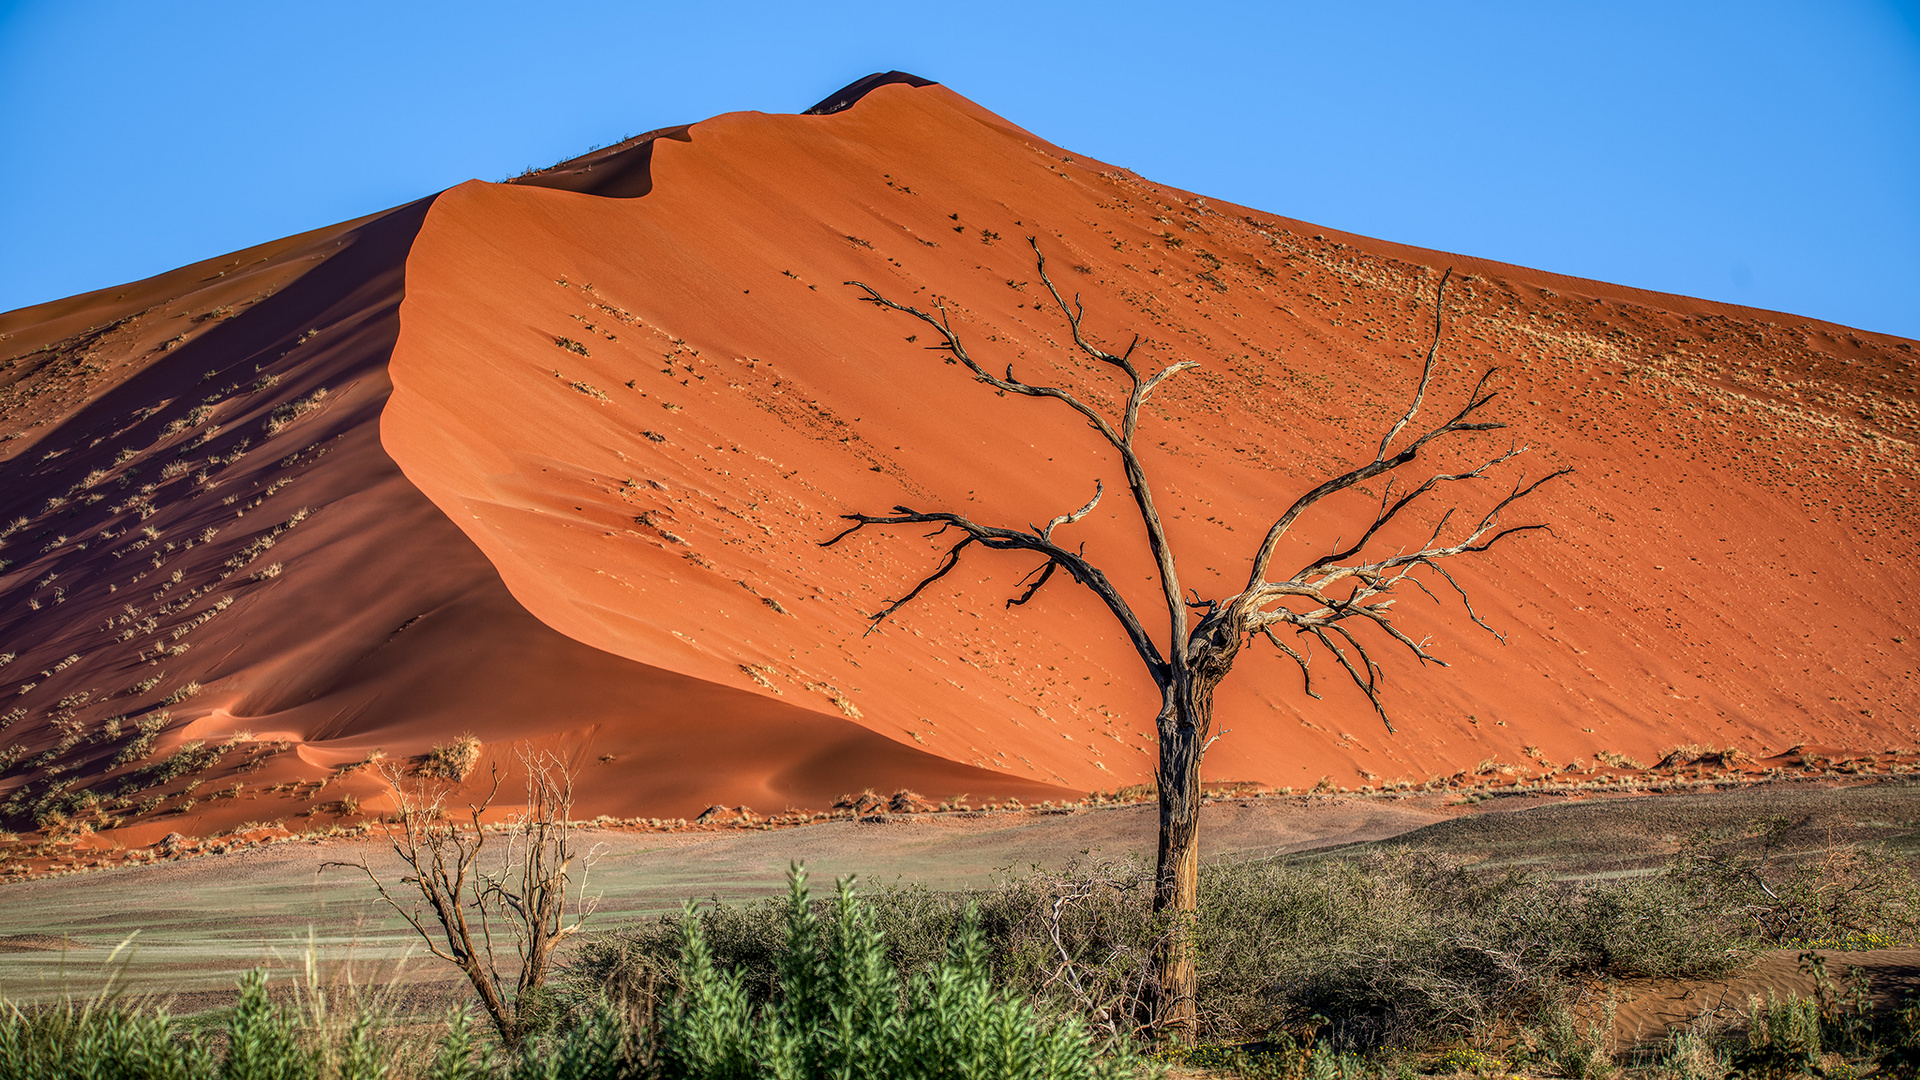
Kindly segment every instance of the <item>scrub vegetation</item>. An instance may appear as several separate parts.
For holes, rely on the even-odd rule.
[[[1157,936],[1151,864],[1084,860],[1058,870],[1010,874],[982,888],[945,893],[907,884],[865,889],[843,880],[831,898],[813,898],[798,867],[783,899],[699,906],[578,937],[547,982],[520,990],[510,1038],[476,1008],[436,1015],[400,1010],[401,994],[246,979],[233,1009],[188,1019],[106,992],[93,1000],[0,1008],[0,1080],[21,1076],[392,1078],[785,1077],[1252,1077],[1291,1080],[1397,1080],[1427,1075],[1669,1080],[1916,1075],[1920,1068],[1920,998],[1890,996],[1845,963],[1847,950],[1909,946],[1920,931],[1920,904],[1911,870],[1892,849],[1812,840],[1798,822],[1784,819],[1688,839],[1663,868],[1633,876],[1561,878],[1537,869],[1484,870],[1442,852],[1385,845],[1358,856],[1305,855],[1204,865],[1193,937],[1199,976],[1199,1045],[1149,1044]],[[1815,991],[1736,1000],[1636,1045],[1618,1040],[1609,1021],[1629,979],[1721,980],[1781,948],[1795,952]]]

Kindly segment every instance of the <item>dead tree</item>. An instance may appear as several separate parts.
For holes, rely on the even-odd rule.
[[[526,774],[526,803],[521,811],[491,825],[482,821],[498,795],[504,777],[496,765],[484,799],[468,806],[465,822],[450,816],[445,804],[454,786],[425,776],[408,776],[398,765],[381,769],[398,802],[396,812],[383,823],[387,839],[407,870],[398,882],[407,901],[397,897],[367,862],[330,864],[361,869],[381,896],[423,940],[432,955],[459,968],[474,989],[504,1044],[517,1047],[535,1023],[556,948],[579,929],[597,905],[572,887],[577,872],[582,890],[595,852],[579,852],[571,827],[572,775],[554,755],[523,752],[517,756]]]
[[[1214,735],[1213,696],[1243,647],[1258,635],[1300,666],[1308,695],[1315,698],[1310,662],[1315,642],[1347,673],[1391,732],[1393,726],[1381,699],[1381,668],[1354,630],[1369,627],[1409,650],[1419,663],[1443,663],[1397,625],[1390,610],[1395,589],[1405,582],[1427,591],[1413,572],[1424,568],[1458,593],[1472,621],[1490,631],[1443,560],[1486,551],[1508,536],[1546,527],[1542,524],[1500,525],[1501,513],[1568,469],[1517,483],[1471,524],[1455,525],[1451,507],[1417,548],[1368,553],[1385,528],[1426,497],[1453,484],[1480,479],[1526,450],[1517,445],[1461,472],[1437,473],[1396,492],[1395,476],[1438,440],[1501,429],[1506,425],[1477,417],[1495,397],[1486,371],[1460,407],[1441,423],[1422,429],[1414,427],[1432,383],[1442,332],[1442,302],[1451,271],[1442,277],[1436,297],[1434,338],[1408,408],[1389,427],[1370,460],[1307,491],[1275,520],[1252,555],[1244,589],[1213,600],[1185,594],[1135,439],[1142,407],[1164,381],[1198,365],[1186,359],[1147,374],[1132,361],[1139,337],[1117,354],[1092,343],[1083,331],[1084,304],[1067,302],[1046,273],[1046,258],[1030,237],[1040,278],[1064,317],[1077,349],[1127,380],[1125,405],[1113,419],[1064,388],[1026,383],[1008,366],[1004,375],[993,374],[970,355],[941,305],[937,315],[893,301],[869,285],[851,280],[867,302],[918,319],[939,336],[933,347],[965,365],[975,379],[1005,394],[1056,400],[1079,415],[1116,451],[1158,575],[1170,633],[1163,648],[1117,587],[1077,549],[1055,541],[1055,532],[1091,514],[1105,491],[1100,480],[1087,504],[1024,531],[981,524],[959,513],[921,511],[897,505],[892,515],[845,514],[854,524],[823,544],[828,547],[868,526],[937,525],[934,536],[959,534],[933,572],[871,617],[872,630],[953,570],[969,548],[1033,553],[1042,558],[1008,606],[1026,605],[1058,570],[1092,591],[1115,617],[1162,695],[1156,721],[1159,818],[1155,908],[1171,925],[1156,961],[1158,983],[1153,1022],[1166,1036],[1189,1042],[1194,1035],[1195,993],[1191,921],[1196,907],[1201,761]],[[1282,577],[1273,572],[1280,543],[1301,515],[1332,495],[1384,477],[1379,506],[1356,540]],[[1292,646],[1280,634],[1307,641],[1305,652]]]

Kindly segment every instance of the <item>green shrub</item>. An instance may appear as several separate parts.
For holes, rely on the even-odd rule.
[[[476,1038],[468,1010],[460,1009],[454,1011],[449,1019],[448,1028],[437,1048],[426,1075],[431,1080],[484,1080],[492,1072],[484,1049]]]
[[[1553,1002],[1545,1008],[1536,1037],[1540,1054],[1559,1076],[1572,1080],[1583,1080],[1604,1074],[1610,1059],[1607,1046],[1607,1037],[1612,1026],[1613,1010],[1609,1007],[1599,1018],[1583,1023],[1563,1002]]]
[[[1770,902],[1751,874],[1754,856],[1723,845],[1711,860],[1692,848],[1663,871],[1632,878],[1570,882],[1532,871],[1479,872],[1445,856],[1411,851],[1353,859],[1246,861],[1202,866],[1197,933],[1202,1041],[1220,1043],[1269,1038],[1323,1016],[1336,1048],[1429,1044],[1539,1017],[1592,978],[1712,978],[1733,969],[1791,924],[1793,934],[1815,938],[1867,934],[1885,943],[1912,939],[1912,887],[1895,863],[1848,849],[1767,871],[1777,896],[1810,898],[1763,922],[1754,915]],[[992,955],[995,987],[1055,1015],[1073,1015],[1111,1036],[1139,1031],[1158,929],[1150,908],[1150,869],[1138,863],[1084,863],[1063,871],[1017,874],[963,894],[939,894],[916,885],[878,890],[870,899],[890,967],[902,981],[938,964],[967,910]],[[563,996],[577,1004],[605,991],[656,1008],[679,990],[685,916],[664,918],[587,942],[563,976]],[[774,998],[785,923],[778,901],[709,907],[696,916],[714,964],[735,971],[749,1008]]]
[[[1722,1080],[1728,1068],[1713,1040],[1698,1030],[1692,1027],[1674,1030],[1669,1034],[1659,1065],[1674,1080]]]
[[[487,1080],[496,1074],[476,1050],[464,1021],[451,1025],[435,1056],[429,1057],[425,1038],[385,1025],[385,1014],[360,997],[336,1025],[327,1022],[325,1002],[308,997],[312,1016],[273,1001],[264,972],[256,971],[243,978],[237,1001],[224,1026],[208,1035],[189,1030],[161,1008],[120,1000],[109,992],[96,999],[28,1010],[13,1004],[0,1005],[0,1080],[384,1080],[423,1076],[438,1080]],[[423,1072],[414,1066],[425,1058],[432,1062]]]
[[[1808,1074],[1818,1070],[1822,1054],[1820,1014],[1817,1001],[1790,993],[1781,999],[1769,991],[1764,1003],[1756,996],[1749,1001],[1748,1045],[1733,1056],[1733,1071],[1742,1076],[1768,1080]]]
[[[1128,1075],[1133,1064],[1123,1048],[1113,1057],[1101,1057],[1077,1017],[1046,1021],[1028,1003],[996,993],[989,977],[986,942],[975,917],[964,917],[943,958],[902,985],[874,910],[843,882],[832,906],[831,933],[823,927],[805,889],[803,873],[795,869],[786,906],[777,986],[770,1000],[755,1006],[742,975],[715,964],[700,921],[690,905],[680,920],[679,987],[662,1018],[658,1040],[660,1075],[667,1080],[718,1080],[738,1078],[884,1077],[905,1080],[1087,1080]]]
[[[267,993],[267,977],[263,970],[255,970],[243,978],[238,1000],[226,1030],[228,1049],[219,1074],[220,1080],[318,1080],[319,1062],[311,1045],[302,1045],[296,1020],[289,1011],[273,1003]]]
[[[1026,1003],[997,993],[990,982],[986,942],[974,918],[963,918],[942,957],[910,980],[898,978],[874,909],[843,885],[822,921],[797,870],[782,916],[769,997],[751,1002],[743,974],[717,965],[693,910],[681,919],[676,987],[658,1019],[622,1014],[606,1001],[500,1058],[478,1043],[463,1011],[454,1016],[432,1057],[423,1061],[415,1037],[394,1034],[369,998],[357,997],[333,1017],[317,988],[276,1003],[263,970],[247,975],[225,1025],[205,1038],[183,1030],[164,1012],[104,998],[29,1012],[9,1004],[0,1015],[0,1080],[207,1080],[381,1080],[422,1075],[435,1080],[806,1080],[1117,1080],[1136,1071],[1124,1047],[1105,1057],[1076,1017],[1047,1020]]]
[[[175,1021],[163,1010],[143,1011],[119,1008],[103,1002],[77,1003],[69,1001],[30,1014],[9,1003],[0,1014],[0,1080],[93,1080],[102,1076],[128,1080],[201,1080],[214,1074],[213,1058],[203,1046],[182,1036]]]
[[[1575,981],[1594,976],[1706,977],[1727,971],[1749,955],[1739,918],[1714,905],[1726,899],[1680,870],[1642,878],[1597,882],[1560,882],[1540,873],[1479,873],[1437,856],[1405,852],[1390,857],[1212,864],[1201,869],[1197,939],[1202,1040],[1223,1043],[1273,1036],[1322,1016],[1337,1048],[1431,1044],[1508,1019],[1524,1020],[1568,994]],[[870,900],[894,976],[904,980],[937,964],[969,909],[992,957],[995,987],[1050,1013],[1070,1013],[1109,1035],[1133,1033],[1142,1022],[1157,926],[1151,910],[1151,871],[1144,865],[1118,861],[1008,877],[987,888],[945,895],[916,886],[879,889]],[[684,922],[696,918],[714,963],[736,972],[751,1007],[773,998],[784,928],[781,904],[768,902],[710,907],[692,916],[671,916],[586,942],[561,980],[561,996],[579,1004],[606,987],[624,999],[662,1003],[678,989]]]

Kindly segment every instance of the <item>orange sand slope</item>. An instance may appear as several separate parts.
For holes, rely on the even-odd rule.
[[[1480,369],[1498,365],[1506,430],[1481,450],[1531,444],[1524,470],[1578,469],[1526,511],[1554,525],[1455,571],[1503,642],[1473,626],[1456,601],[1403,600],[1402,622],[1453,666],[1421,669],[1382,646],[1393,736],[1323,656],[1315,702],[1290,663],[1253,647],[1223,689],[1208,775],[1282,785],[1420,779],[1494,759],[1535,770],[1604,752],[1647,757],[1679,742],[1736,745],[1758,756],[1797,743],[1868,749],[1914,742],[1915,358],[1912,343],[1802,319],[1623,288],[1348,236],[1174,191],[1056,148],[936,85],[881,80],[849,107],[822,115],[737,114],[654,133],[507,185],[470,183],[407,207],[113,289],[0,316],[0,596],[0,814],[18,814],[51,786],[95,792],[199,739],[204,787],[151,786],[166,802],[118,811],[130,833],[211,830],[348,797],[384,805],[371,769],[313,784],[378,749],[399,758],[471,730],[501,759],[517,741],[570,754],[588,814],[689,816],[710,803],[815,807],[859,787],[1033,799],[1145,781],[1151,774],[1152,685],[1103,610],[1062,575],[1026,607],[1003,609],[1033,559],[980,551],[873,635],[865,617],[934,568],[942,546],[912,530],[819,547],[849,510],[952,509],[1008,527],[1043,521],[1110,487],[1096,513],[1065,530],[1154,623],[1152,570],[1108,453],[1056,403],[999,397],[941,360],[911,322],[857,302],[851,278],[923,306],[941,298],[982,362],[1115,401],[1116,383],[1069,352],[1023,238],[1034,236],[1104,342],[1141,334],[1145,363],[1202,362],[1158,392],[1141,432],[1187,585],[1210,597],[1233,592],[1262,530],[1291,497],[1365,454],[1406,398],[1428,340],[1440,269],[1454,267],[1434,410],[1455,404]],[[1282,552],[1298,564],[1358,531],[1378,488],[1311,516]],[[1462,494],[1471,507],[1504,491],[1516,469]]]

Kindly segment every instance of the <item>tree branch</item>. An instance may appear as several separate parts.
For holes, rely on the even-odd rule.
[[[975,544],[994,550],[1024,550],[1039,553],[1048,559],[1047,567],[1059,566],[1097,595],[1121,624],[1133,646],[1158,680],[1165,678],[1167,663],[1135,614],[1104,574],[1078,553],[1064,548],[1041,534],[981,525],[958,514],[943,512],[921,513],[904,506],[895,506],[896,514],[887,517],[853,513],[841,516],[855,524],[819,546],[830,547],[869,525],[938,524],[962,531],[967,535],[944,555],[940,566],[905,595],[870,617],[870,631],[933,583],[953,570],[964,547]],[[1039,584],[1035,583],[1016,603],[1025,603]]]
[[[1295,661],[1302,671],[1304,683],[1304,692],[1310,697],[1316,700],[1322,700],[1321,696],[1313,690],[1309,659],[1293,649],[1274,635],[1270,626],[1264,626],[1258,631],[1280,650]]]
[[[1390,734],[1396,731],[1380,699],[1376,678],[1378,669],[1359,642],[1341,627],[1336,624],[1330,627],[1348,641],[1359,654],[1366,669],[1365,678],[1356,670],[1343,651],[1330,640],[1324,627],[1316,626],[1311,630],[1330,651],[1360,689],[1364,692]]]
[[[1471,422],[1470,417],[1498,396],[1484,390],[1494,371],[1490,370],[1482,374],[1464,406],[1447,421],[1423,433],[1398,452],[1388,456],[1391,440],[1414,419],[1425,398],[1437,357],[1445,285],[1450,277],[1450,270],[1443,277],[1436,296],[1436,335],[1413,400],[1408,409],[1391,427],[1373,461],[1327,481],[1301,496],[1271,526],[1256,553],[1250,571],[1247,588],[1251,590],[1264,582],[1277,544],[1304,511],[1328,496],[1398,468],[1414,460],[1422,449],[1435,440],[1454,433],[1497,430],[1507,426],[1497,422]]]

